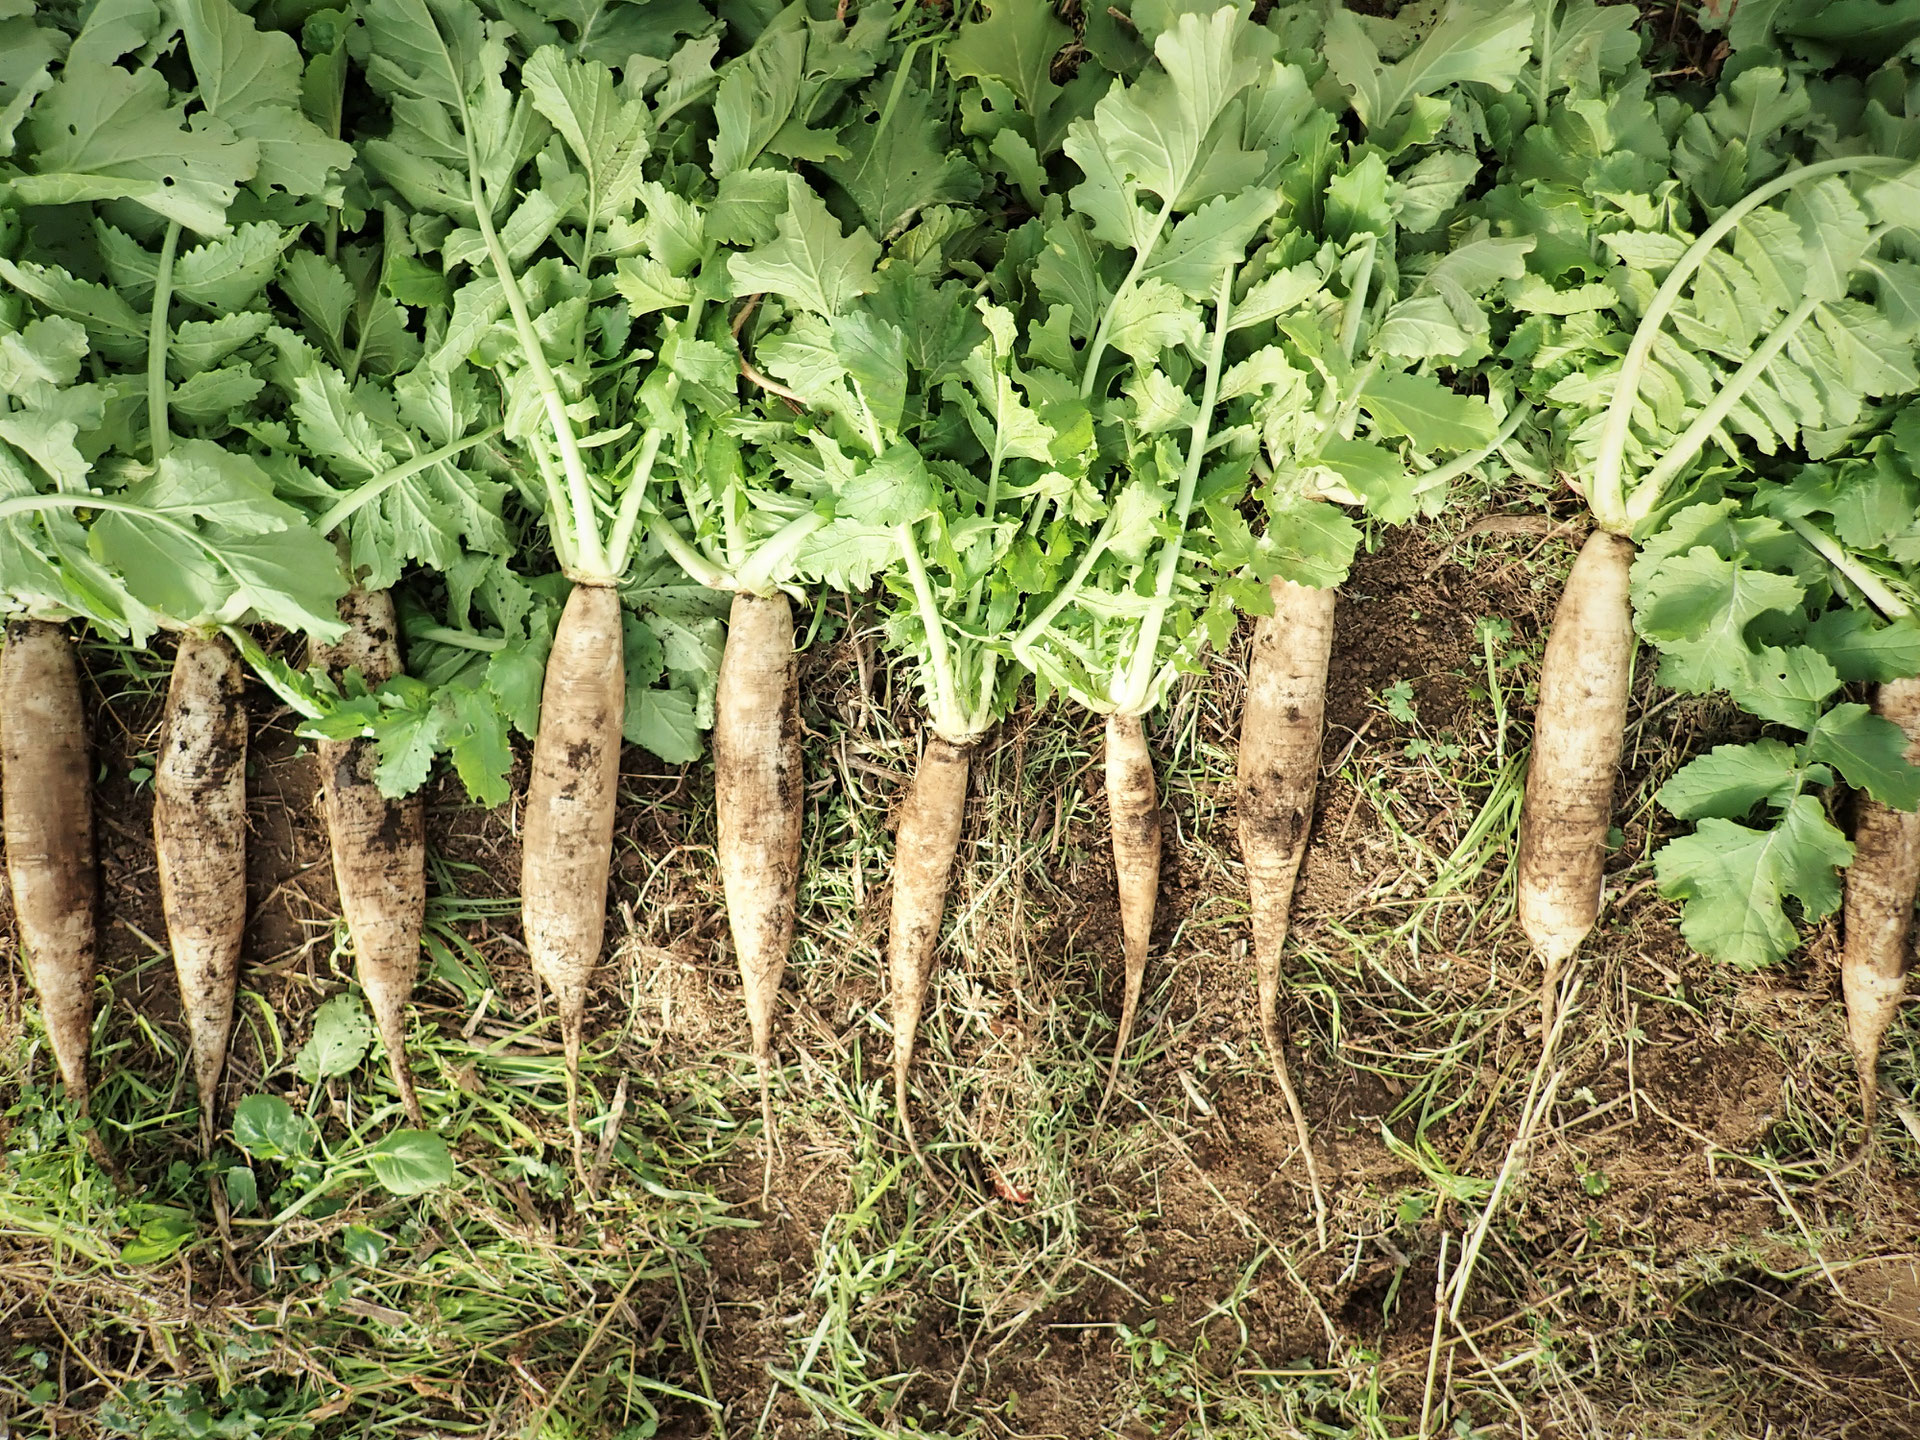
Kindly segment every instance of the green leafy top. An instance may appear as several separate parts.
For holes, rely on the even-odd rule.
[[[734,335],[758,305],[762,323],[831,314],[865,292],[880,232],[899,228],[920,207],[970,192],[971,178],[947,162],[929,99],[899,67],[880,73],[915,25],[870,6],[850,23],[812,20],[800,4],[778,13],[745,52],[720,64],[717,23],[687,24],[690,39],[612,63],[519,16],[509,24],[440,0],[376,0],[367,6],[366,73],[390,106],[391,130],[361,147],[375,177],[408,209],[406,273],[447,286],[445,324],[430,332],[423,366],[457,388],[463,371],[482,371],[503,400],[501,441],[524,503],[543,520],[561,571],[577,582],[619,585],[638,616],[629,637],[628,734],[670,760],[692,759],[710,715],[718,642],[715,590],[766,593],[796,580],[802,543],[831,518],[831,501],[793,493],[761,435],[786,423],[742,410],[740,353]],[[529,685],[546,653],[542,585],[525,619],[495,605],[483,633],[469,630],[469,602],[514,589],[500,579],[447,595],[447,626],[416,626],[428,645],[484,646],[485,656],[438,656],[450,673],[477,674],[520,729],[534,722]],[[800,159],[819,165],[838,213],[791,166]]]
[[[160,624],[206,626],[260,618],[323,636],[339,632],[333,606],[345,586],[332,550],[284,495],[273,453],[248,447],[234,426],[254,413],[266,384],[257,371],[272,318],[266,292],[307,217],[339,203],[351,148],[330,138],[302,112],[300,54],[289,36],[263,31],[224,0],[184,0],[166,9],[139,1],[95,8],[76,34],[9,21],[34,73],[13,77],[8,113],[13,141],[0,196],[32,220],[0,265],[6,308],[0,326],[15,375],[0,425],[1,571],[11,604],[44,616],[78,615],[139,640]],[[195,87],[176,95],[158,62],[178,53]],[[90,202],[91,212],[40,208]],[[182,246],[184,231],[207,238]]]
[[[370,165],[416,209],[445,215],[446,223],[415,229],[450,276],[468,275],[451,296],[452,314],[428,364],[446,372],[472,360],[492,371],[506,397],[506,440],[528,453],[555,548],[567,573],[587,582],[617,582],[644,551],[667,550],[701,584],[764,590],[786,578],[777,558],[752,565],[761,535],[749,520],[760,502],[750,491],[725,499],[724,543],[709,548],[705,508],[673,497],[661,481],[695,474],[709,432],[738,411],[738,357],[722,303],[739,289],[727,261],[750,246],[765,290],[805,276],[800,303],[822,311],[840,304],[858,269],[831,259],[841,226],[779,156],[848,165],[846,195],[890,210],[901,197],[872,190],[875,166],[839,140],[834,111],[892,44],[884,14],[846,25],[810,21],[796,5],[715,76],[712,36],[685,41],[666,62],[611,67],[548,43],[527,51],[523,36],[462,6],[383,0],[368,7],[369,76],[392,104],[393,132],[364,146]]]
[[[1471,152],[1413,139],[1403,121],[1412,97],[1455,84],[1446,58],[1464,45],[1457,27],[1442,26],[1405,61],[1434,77],[1401,85],[1356,102],[1337,89],[1322,104],[1305,68],[1317,38],[1293,11],[1258,27],[1246,9],[1145,11],[1135,14],[1153,56],[1068,124],[1062,148],[1073,174],[1023,173],[1016,164],[1069,93],[1039,83],[1038,66],[970,59],[982,82],[987,157],[1041,213],[1029,224],[1015,360],[1037,410],[1061,435],[1082,435],[1032,533],[1067,577],[1015,632],[1013,650],[1044,682],[1099,710],[1145,711],[1210,640],[1223,640],[1240,608],[1264,609],[1273,575],[1325,586],[1343,577],[1359,533],[1335,502],[1363,505],[1390,521],[1439,505],[1449,475],[1432,471],[1436,455],[1485,448],[1499,423],[1486,403],[1453,393],[1432,371],[1479,358],[1488,334],[1481,294],[1519,266],[1520,247],[1475,235],[1451,258],[1407,241],[1441,227],[1479,166]],[[1374,143],[1339,144],[1334,109],[1352,103],[1396,124],[1393,153]],[[988,23],[1038,38],[1049,32],[1023,6],[1003,0]],[[1267,515],[1257,536],[1242,508],[1251,493]],[[1303,63],[1281,60],[1283,34]],[[1459,66],[1493,77],[1462,51]]]
[[[1920,387],[1912,351],[1920,320],[1904,257],[1914,242],[1916,172],[1908,160],[1878,153],[1872,133],[1837,134],[1798,74],[1762,67],[1736,73],[1700,108],[1650,98],[1651,77],[1605,26],[1605,9],[1585,0],[1558,0],[1543,12],[1563,46],[1547,46],[1496,115],[1494,129],[1511,135],[1498,184],[1475,207],[1497,234],[1534,241],[1524,272],[1501,287],[1511,321],[1503,352],[1512,379],[1539,405],[1551,432],[1553,458],[1580,477],[1599,523],[1625,534],[1643,535],[1715,453],[1830,452],[1879,421],[1879,403]]]

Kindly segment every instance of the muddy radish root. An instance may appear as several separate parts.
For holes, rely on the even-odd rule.
[[[1161,820],[1151,756],[1140,717],[1115,714],[1108,716],[1105,763],[1111,834],[1123,937],[1125,976],[1123,1006],[1105,1087],[1097,1114],[1103,1116],[1117,1084],[1120,1066],[1136,1021],[1157,899],[1162,839]]]
[[[1541,1048],[1518,1129],[1481,1213],[1465,1240],[1452,1282],[1448,1314],[1457,1320],[1487,1235],[1512,1183],[1524,1170],[1535,1134],[1548,1113],[1565,1071],[1552,1068],[1580,988],[1580,975],[1567,964],[1597,920],[1603,893],[1605,844],[1623,739],[1634,650],[1629,582],[1636,547],[1622,537],[1597,528],[1583,547],[1563,589],[1541,668],[1535,726],[1520,825],[1517,898],[1520,922],[1545,966],[1541,986]]]
[[[888,966],[892,997],[894,1090],[899,1122],[911,1152],[930,1173],[930,1167],[917,1142],[909,1111],[908,1084],[914,1041],[927,996],[951,875],[963,825],[970,764],[969,747],[929,736],[901,815],[896,835]]]
[[[73,1106],[84,1112],[90,1095],[88,1063],[95,964],[97,881],[92,825],[89,754],[75,658],[63,627],[39,620],[8,623],[4,651],[0,653],[0,756],[6,859],[23,959],[37,995],[57,1063]]]
[[[1905,995],[1908,942],[1920,880],[1920,813],[1897,811],[1863,794],[1858,801],[1854,859],[1846,877],[1841,970],[1849,1042],[1861,1087],[1864,1127],[1870,1145],[1877,1116],[1877,1062],[1883,1039]],[[1920,679],[1904,679],[1880,685],[1873,704],[1876,711],[1902,728],[1908,738],[1906,759],[1920,764]]]
[[[523,832],[523,925],[533,971],[554,996],[566,1058],[570,1116],[575,1103],[586,997],[603,945],[625,702],[622,606],[616,589],[576,583],[557,626],[543,686],[540,726],[532,757]]]
[[[1547,969],[1542,989],[1545,1031],[1552,1030],[1552,1000],[1563,968],[1597,921],[1602,899],[1605,844],[1624,733],[1635,641],[1631,616],[1629,573],[1636,552],[1631,540],[1597,529],[1586,542],[1569,576],[1555,615],[1540,673],[1538,704],[1520,825],[1517,896],[1520,923]]]
[[[340,904],[356,959],[356,970],[386,1050],[391,1073],[410,1123],[423,1124],[406,1049],[406,1009],[417,976],[425,909],[424,801],[418,794],[398,801],[385,798],[374,783],[377,750],[370,740],[318,743],[323,805]],[[338,616],[350,628],[337,643],[315,647],[315,662],[336,679],[356,669],[369,685],[380,685],[401,672],[395,611],[386,591],[355,591],[341,599]]]
[[[777,592],[769,598],[739,593],[733,599],[717,686],[713,749],[715,768],[719,867],[751,1030],[767,1145],[768,1178],[777,1142],[770,1097],[773,1023],[779,989],[794,935],[804,798],[797,683],[791,611],[786,596]]]
[[[1292,897],[1307,844],[1320,765],[1327,677],[1332,647],[1336,599],[1334,590],[1305,587],[1276,577],[1269,585],[1275,612],[1257,622],[1250,658],[1238,766],[1240,840],[1248,877],[1260,1027],[1278,1085],[1290,1111],[1308,1175],[1321,1241],[1325,1243],[1327,1209],[1307,1122],[1290,1073],[1276,1018],[1281,972],[1281,955],[1289,930]]]
[[[246,768],[248,737],[242,668],[232,647],[220,634],[187,634],[181,639],[172,671],[154,777],[153,831],[162,905],[191,1048],[200,1107],[200,1145],[203,1156],[210,1152],[217,1116],[219,1084],[228,1049],[247,914],[246,855]]]

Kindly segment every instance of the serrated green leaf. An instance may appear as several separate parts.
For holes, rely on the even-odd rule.
[[[1803,645],[1784,647],[1762,646],[1748,654],[1741,671],[1725,685],[1734,701],[1751,712],[1773,722],[1801,729],[1811,728],[1825,700],[1839,688],[1840,681],[1831,664],[1818,652]],[[1692,680],[1681,672],[1687,657],[1682,651],[1665,655],[1660,675],[1670,683]]]
[[[1841,680],[1848,683],[1869,682],[1878,683],[1920,674],[1920,622],[1908,619],[1877,626],[1872,616],[1859,609],[1847,608],[1826,611],[1809,626],[1805,642],[1820,651],[1833,665]]]
[[[921,456],[911,445],[901,444],[890,448],[885,454],[859,469],[846,483],[836,501],[836,508],[847,517],[874,526],[908,525],[924,517],[933,508],[935,491]]]
[[[378,758],[373,777],[381,794],[391,799],[411,794],[423,785],[431,772],[434,755],[447,744],[452,718],[446,709],[434,704],[429,690],[416,682],[401,688],[390,682],[382,691],[404,693],[413,703],[382,708],[374,727]]]
[[[226,367],[198,372],[172,388],[169,397],[170,413],[176,423],[207,425],[223,428],[229,418],[250,405],[266,386],[244,362]]]
[[[1473,344],[1473,337],[1461,329],[1450,306],[1440,296],[1415,296],[1399,302],[1388,311],[1373,336],[1373,348],[1385,354],[1411,360],[1453,357],[1463,353]]]
[[[1807,920],[1820,920],[1837,908],[1841,895],[1837,872],[1852,860],[1853,848],[1811,796],[1797,795],[1770,829],[1757,829],[1722,819],[1703,819],[1695,833],[1670,841],[1654,858],[1660,894],[1684,902],[1681,930],[1688,943],[1703,954],[1750,970],[1781,962],[1798,945],[1798,936],[1785,907],[1791,899]]]
[[[1524,0],[1466,0],[1449,6],[1441,19],[1406,57],[1388,66],[1381,63],[1379,52],[1358,17],[1339,8],[1328,16],[1324,42],[1327,61],[1340,82],[1350,90],[1355,111],[1369,127],[1382,123],[1419,96],[1432,95],[1452,84],[1472,81],[1504,92],[1513,86],[1526,60],[1532,42],[1533,6]]]
[[[168,349],[169,365],[180,378],[188,378],[217,366],[240,348],[261,337],[272,323],[272,317],[264,311],[233,311],[211,321],[189,321],[176,327]]]
[[[1389,179],[1384,158],[1376,152],[1365,155],[1359,162],[1331,179],[1328,184],[1326,202],[1326,224],[1335,240],[1344,243],[1362,234],[1384,235],[1393,222],[1393,211],[1388,199]]]
[[[534,106],[562,135],[583,173],[592,221],[602,227],[628,210],[639,195],[644,178],[643,166],[650,144],[651,121],[644,103],[616,95],[612,72],[604,64],[567,58],[557,45],[544,45],[523,64],[520,77]]]
[[[883,432],[891,433],[900,426],[906,400],[908,375],[905,336],[897,327],[858,310],[835,320],[831,328],[834,355],[856,387],[870,416]]]
[[[643,687],[629,687],[624,715],[624,739],[639,745],[670,766],[688,764],[698,759],[703,749],[692,695],[687,690],[650,685]]]
[[[841,133],[842,157],[826,160],[821,169],[847,192],[868,227],[875,233],[888,236],[923,208],[969,200],[979,191],[979,175],[965,156],[952,150],[952,138],[936,111],[933,97],[904,70],[883,76],[873,84]]]
[[[880,248],[863,228],[845,236],[818,196],[796,176],[790,182],[788,208],[778,222],[778,237],[752,250],[730,256],[729,269],[735,295],[774,293],[800,308],[826,317],[840,313],[853,297],[871,292],[879,284],[873,270]]]
[[[511,794],[508,778],[514,762],[507,716],[496,706],[492,693],[455,684],[442,691],[443,703],[450,704],[452,712],[450,751],[455,770],[468,792],[477,803],[490,808],[504,803]]]
[[[1799,223],[1803,268],[1800,277],[1800,294],[1836,302],[1847,295],[1853,272],[1869,243],[1868,219],[1842,179],[1831,177],[1799,187],[1789,192],[1782,208]]]
[[[194,72],[200,105],[244,140],[258,147],[258,168],[245,178],[262,188],[275,187],[298,196],[319,195],[354,159],[353,147],[324,133],[300,111],[300,54],[290,35],[257,28],[251,18],[225,0],[173,0]]]
[[[1746,649],[1745,626],[1764,612],[1796,608],[1805,593],[1802,586],[1791,577],[1743,566],[1714,552],[1705,545],[1697,545],[1684,553],[1672,555],[1644,578],[1636,598],[1636,624],[1643,637],[1660,645],[1681,641],[1702,642],[1724,647],[1729,654]]]
[[[360,999],[349,993],[341,993],[324,1002],[315,1013],[309,1038],[294,1058],[294,1071],[310,1084],[318,1084],[327,1079],[347,1074],[357,1067],[371,1047],[374,1034],[373,1025]]]
[[[311,1153],[315,1137],[311,1122],[297,1113],[285,1099],[272,1095],[250,1095],[241,1100],[234,1110],[232,1128],[234,1143],[245,1153],[256,1160],[300,1160]]]
[[[211,117],[188,128],[182,104],[173,104],[164,78],[151,68],[130,72],[110,63],[69,59],[57,82],[40,98],[25,126],[33,153],[30,170],[11,179],[15,194],[28,205],[54,205],[103,200],[130,199],[201,235],[227,234],[226,212],[240,184],[254,177],[259,164],[258,146]]]
[[[1401,227],[1411,234],[1421,234],[1431,230],[1458,204],[1466,189],[1479,172],[1481,162],[1477,156],[1463,151],[1447,149],[1425,156],[1393,181],[1389,189],[1389,202]]]
[[[1859,704],[1841,704],[1823,713],[1809,733],[1805,748],[1808,756],[1831,764],[1854,789],[1864,790],[1882,804],[1901,810],[1920,808],[1920,768],[1906,760],[1907,736],[1900,726]]]
[[[1416,448],[1427,452],[1472,450],[1492,440],[1497,424],[1491,408],[1482,400],[1453,392],[1431,376],[1376,371],[1359,393],[1358,402],[1385,434],[1407,436]]]
[[[984,18],[964,23],[946,51],[946,63],[955,76],[996,79],[1013,95],[1031,128],[1025,139],[1043,158],[1058,148],[1066,130],[1056,111],[1064,91],[1052,79],[1053,62],[1074,35],[1058,18],[1049,0],[992,0],[985,8]]]
[[[1184,296],[1166,282],[1154,280],[1140,282],[1122,291],[1111,304],[1108,344],[1130,357],[1137,365],[1151,365],[1168,348],[1199,345],[1203,332],[1201,319]]]
[[[1704,818],[1741,819],[1762,801],[1776,809],[1783,808],[1806,787],[1830,783],[1830,774],[1821,766],[1809,766],[1796,749],[1770,737],[1748,744],[1720,746],[1686,764],[1663,785],[1654,797],[1672,814],[1690,821]]]

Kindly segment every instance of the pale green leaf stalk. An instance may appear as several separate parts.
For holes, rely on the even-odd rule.
[[[1669,271],[1640,320],[1618,374],[1595,457],[1588,499],[1595,518],[1607,530],[1631,538],[1659,507],[1673,480],[1693,463],[1726,416],[1779,355],[1825,297],[1810,295],[1791,308],[1700,412],[1685,432],[1667,444],[1659,462],[1636,482],[1627,480],[1624,459],[1641,382],[1663,324],[1710,252],[1753,211],[1794,188],[1822,178],[1865,169],[1898,169],[1910,163],[1886,156],[1854,154],[1805,165],[1760,186],[1725,211],[1693,241]]]

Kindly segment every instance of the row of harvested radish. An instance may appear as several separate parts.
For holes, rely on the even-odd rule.
[[[70,1098],[83,1112],[88,1102],[98,895],[87,728],[73,644],[63,626],[20,620],[9,625],[0,659],[0,750],[6,855],[19,941],[38,995],[50,1043]],[[201,1152],[211,1147],[235,1004],[247,917],[246,725],[241,664],[228,643],[216,634],[184,636],[176,653],[153,774],[153,834],[161,897],[199,1099]],[[403,1107],[412,1124],[423,1123],[406,1053],[406,1010],[417,974],[426,899],[424,811],[420,795],[389,801],[372,782],[373,746],[364,739],[318,742],[322,802],[339,895],[359,978],[380,1032]],[[315,663],[336,675],[353,668],[377,683],[400,670],[393,604],[384,592],[356,592],[341,603],[348,631],[338,643],[316,648]]]
[[[76,1105],[86,1106],[98,891],[92,837],[89,749],[73,646],[63,627],[29,621],[10,624],[0,660],[0,763],[4,763],[6,856],[18,928],[61,1074]],[[245,732],[240,665],[223,640],[188,636],[178,648],[154,775],[154,833],[160,885],[199,1094],[203,1150],[212,1140],[246,924]],[[1542,994],[1549,1029],[1562,968],[1599,918],[1619,733],[1605,724],[1613,706],[1623,709],[1632,643],[1619,664],[1602,663],[1624,607],[1624,573],[1590,542],[1569,578],[1547,648],[1519,852],[1518,915],[1547,966]],[[1311,829],[1335,605],[1335,592],[1274,583],[1275,613],[1258,621],[1252,642],[1239,762],[1239,832],[1248,877],[1260,1027],[1318,1199],[1318,1170],[1275,1020],[1292,895]],[[715,750],[723,869],[764,1097],[780,979],[793,935],[801,818],[797,694],[785,602],[737,610],[730,658],[767,651],[769,681],[742,686],[738,668],[724,672]],[[369,742],[320,742],[319,769],[336,879],[357,967],[409,1119],[423,1123],[406,1058],[406,1007],[416,976],[425,898],[422,800],[385,800],[371,782]],[[1846,897],[1843,966],[1849,1037],[1871,1120],[1877,1050],[1905,991],[1906,951],[1920,879],[1920,817],[1862,796]],[[927,992],[951,865],[964,819],[965,776],[934,741],[900,817],[890,950],[897,1092],[904,1116],[907,1064]],[[577,1065],[591,968],[554,966],[553,895],[580,896],[561,953],[599,955],[604,933],[606,849],[551,840],[570,797],[542,799],[537,767],[527,810],[527,848],[540,902],[528,905],[528,942],[558,1008],[570,1068]],[[315,656],[327,669],[385,679],[400,668],[391,601],[379,591],[343,601],[348,637]],[[1134,836],[1114,832],[1118,890],[1131,934],[1148,932],[1159,877],[1159,819],[1150,791]],[[1882,685],[1875,707],[1910,736],[1909,758],[1920,762],[1920,679]],[[1145,945],[1127,947],[1130,1001],[1146,962]],[[1109,751],[1109,774],[1140,773],[1141,764]],[[548,872],[558,858],[587,872],[556,883]]]
[[[1628,7],[1504,5],[1479,29],[1439,23],[1389,65],[1367,26],[1337,7],[1141,9],[1131,41],[1099,59],[1044,0],[988,0],[976,13],[825,21],[697,15],[665,73],[644,55],[617,69],[531,27],[414,0],[370,0],[353,15],[281,35],[221,0],[199,0],[151,35],[101,12],[46,18],[47,70],[0,190],[0,336],[39,428],[76,432],[86,450],[0,451],[22,478],[0,513],[32,542],[0,553],[16,627],[5,664],[6,819],[22,935],[68,1083],[84,1098],[94,901],[78,685],[56,617],[131,637],[182,632],[156,784],[156,844],[210,1145],[244,921],[244,735],[234,643],[275,683],[240,627],[259,619],[308,633],[338,691],[314,715],[343,913],[411,1117],[402,1010],[417,966],[424,893],[420,802],[391,801],[369,747],[400,668],[392,606],[372,590],[420,567],[409,635],[463,664],[420,662],[461,724],[487,724],[491,799],[505,798],[509,727],[535,740],[524,812],[523,926],[534,970],[555,998],[573,1100],[592,976],[604,948],[621,737],[637,738],[648,577],[674,572],[730,625],[688,666],[675,764],[696,755],[710,668],[719,865],[770,1137],[774,1017],[796,921],[804,793],[791,600],[819,587],[887,596],[886,631],[924,698],[929,736],[899,823],[890,943],[895,1095],[909,1147],[908,1074],[962,832],[971,750],[1031,682],[1106,718],[1106,788],[1126,974],[1103,1111],[1134,1033],[1149,956],[1164,834],[1145,719],[1247,610],[1259,612],[1238,767],[1261,1029],[1325,1214],[1276,1019],[1288,909],[1311,824],[1335,597],[1362,530],[1441,513],[1453,482],[1499,458],[1582,492],[1596,519],[1550,637],[1519,846],[1519,917],[1545,964],[1545,1051],[1564,1025],[1567,965],[1596,921],[1635,648],[1636,554],[1656,557],[1676,509],[1726,510],[1728,489],[1774,486],[1838,615],[1865,628],[1883,681],[1918,667],[1902,552],[1862,539],[1866,560],[1811,526],[1773,455],[1854,445],[1872,466],[1919,383],[1911,312],[1873,255],[1920,226],[1920,172],[1863,137],[1802,136],[1797,167],[1722,173],[1659,126],[1710,134],[1728,99],[1653,107]],[[86,244],[11,221],[76,194],[58,116],[126,83],[132,65],[181,137],[225,129],[224,182],[190,191],[87,180],[103,206]],[[1849,914],[1849,991],[1863,1073],[1894,1003],[1912,905],[1913,821],[1889,807],[1864,819]],[[1903,793],[1891,723],[1856,713],[1852,739],[1795,770]],[[1733,584],[1711,610],[1721,647],[1745,662],[1751,611]],[[1761,718],[1823,724],[1843,677],[1832,675]],[[878,185],[888,136],[944,162]],[[1024,49],[1077,66],[1076,99],[1013,56]],[[1565,113],[1619,116],[1571,146],[1550,122]],[[1681,688],[1738,694],[1743,675],[1698,666]],[[1812,868],[1829,891],[1847,842],[1823,833]],[[1912,727],[1899,682],[1881,690],[1883,715]],[[178,28],[197,89],[171,100],[176,80]],[[145,395],[146,432],[107,417]],[[1891,69],[1874,103],[1905,104]]]

